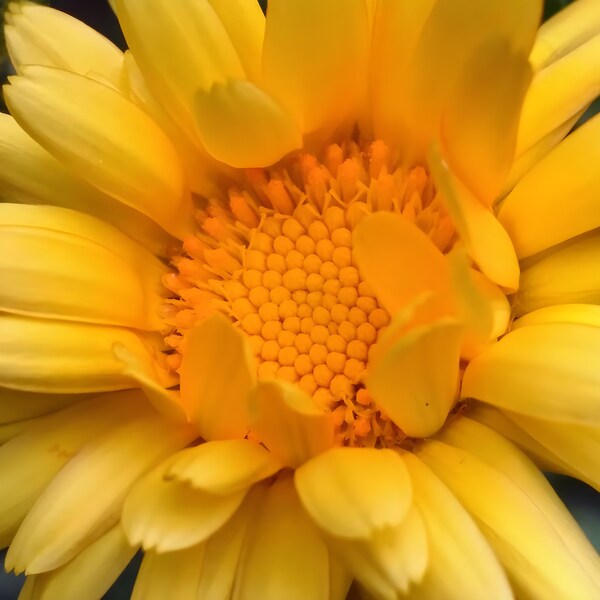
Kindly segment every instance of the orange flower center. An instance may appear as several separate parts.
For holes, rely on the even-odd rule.
[[[209,199],[198,213],[199,232],[187,239],[171,260],[177,272],[169,275],[164,283],[175,295],[165,306],[164,319],[173,329],[166,339],[173,352],[168,358],[172,369],[178,369],[183,338],[190,328],[217,310],[227,315],[247,336],[255,356],[258,379],[279,378],[296,383],[324,409],[332,413],[341,443],[372,446],[397,444],[404,436],[374,405],[363,383],[370,355],[390,317],[359,272],[352,253],[352,230],[364,215],[376,210],[396,211],[416,223],[444,252],[452,242],[455,230],[440,207],[425,169],[396,166],[385,145],[377,141],[364,153],[354,144],[344,150],[338,146],[329,147],[322,162],[307,154],[299,155],[271,170],[248,170],[243,186],[231,188],[226,198]]]

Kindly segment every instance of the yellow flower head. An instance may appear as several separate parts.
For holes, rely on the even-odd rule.
[[[91,29],[59,11],[25,2],[10,2],[4,19],[8,49],[17,73],[3,91],[11,115],[0,115],[0,440],[0,540],[8,549],[7,568],[28,574],[23,599],[99,600],[140,546],[145,554],[132,597],[140,600],[343,600],[348,594],[383,600],[596,599],[600,596],[600,559],[540,472],[539,467],[575,476],[600,489],[600,203],[600,117],[567,135],[600,90],[600,1],[579,0],[539,28],[542,0],[270,0],[266,18],[255,0],[113,0],[130,49],[124,54]]]

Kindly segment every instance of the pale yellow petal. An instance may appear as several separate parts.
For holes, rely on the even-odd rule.
[[[280,464],[292,467],[298,467],[306,461],[330,448],[333,444],[334,434],[331,416],[319,409],[312,398],[295,385],[281,380],[260,381],[251,397],[251,428],[265,446],[269,449]]]
[[[333,551],[337,553],[353,575],[367,591],[367,598],[371,598],[370,593],[376,598],[392,600],[412,593],[414,586],[422,580],[428,566],[429,553],[427,536],[422,516],[416,508],[412,506],[401,523],[394,526],[387,526],[374,531],[368,539],[351,540],[329,537],[328,542]]]
[[[40,420],[26,431],[0,447],[0,476],[3,482],[3,492],[0,496],[0,547],[8,545],[20,524],[38,497],[59,471],[80,449],[83,445],[106,430],[128,421],[147,408],[147,403],[140,393],[130,391],[101,396],[79,403]]]
[[[528,149],[523,152],[518,156],[514,160],[503,191],[500,196],[504,198],[518,183],[538,162],[544,158],[570,133],[574,126],[584,114],[585,110],[581,110],[572,117],[547,134]]]
[[[547,21],[541,25],[537,33],[535,43],[530,56],[530,60],[534,68],[538,70],[543,68],[559,59],[575,49],[600,32],[600,6],[596,0],[578,0],[568,4]]]
[[[600,491],[600,466],[597,459],[600,452],[600,427],[597,422],[589,425],[566,423],[559,423],[508,413],[508,417],[516,423],[519,427],[561,461],[565,466],[561,471],[585,481]]]
[[[236,174],[233,169],[213,159],[202,146],[195,136],[183,130],[163,107],[149,89],[132,53],[129,49],[125,54],[124,61],[124,73],[125,85],[130,99],[145,110],[167,135],[173,144],[180,158],[185,174],[186,182],[194,193],[206,197],[218,196],[222,189],[221,184],[229,185],[231,180],[235,180]]]
[[[250,525],[256,517],[258,506],[265,496],[261,485],[250,492],[239,509],[227,523],[205,542],[184,550],[162,553],[151,551],[145,553],[132,595],[132,600],[199,600],[219,600],[230,599],[237,574],[238,565],[243,543]]]
[[[243,333],[236,329],[222,316],[215,316],[208,319],[189,332],[186,338],[186,346],[180,371],[181,379],[181,403],[205,440],[243,438],[249,430],[248,395],[255,385],[256,373],[253,356],[248,342]]]
[[[263,85],[295,118],[303,133],[310,133],[324,127],[333,127],[346,118],[354,118],[365,90],[368,47],[368,17],[364,0],[271,0],[268,8],[263,56]]]
[[[591,600],[598,597],[599,590],[584,564],[590,551],[581,549],[578,555],[573,555],[567,538],[571,535],[580,542],[583,535],[572,523],[568,523],[572,518],[549,487],[540,496],[536,487],[540,482],[532,483],[532,478],[543,476],[526,459],[515,450],[515,456],[495,453],[495,457],[502,466],[501,470],[470,452],[438,441],[430,441],[420,447],[417,454],[450,489],[465,508],[469,511],[481,528],[509,576],[517,595],[540,600],[559,598],[567,600]],[[504,456],[510,462],[514,459],[524,470],[514,474],[511,468],[504,470],[502,462]],[[523,490],[523,472],[530,476]]]
[[[155,254],[164,256],[167,246],[173,243],[173,238],[145,215],[106,195],[77,177],[76,173],[71,173],[27,134],[23,130],[10,115],[0,113],[0,183],[3,197],[3,201],[27,204],[48,204],[58,207],[68,208],[95,216],[107,223],[115,225],[122,231]]]
[[[459,362],[463,328],[461,324],[454,320],[447,319],[411,330],[385,351],[367,371],[366,382],[376,404],[410,437],[427,437],[435,433],[444,423],[456,399],[459,377]]]
[[[145,552],[143,560],[136,578],[131,600],[180,600],[197,600],[198,589],[201,573],[201,567],[205,551],[205,543],[178,551],[162,553],[151,551]]]
[[[207,152],[214,158],[236,168],[247,168],[268,166],[276,162],[288,153],[302,147],[302,139],[297,125],[288,113],[266,92],[252,83],[244,80],[230,80],[224,83],[216,83],[208,90],[199,89],[194,98],[194,113],[198,129],[198,135]]]
[[[239,507],[248,489],[242,489],[229,494],[214,494],[193,488],[179,481],[165,478],[168,463],[173,459],[168,459],[135,484],[125,499],[122,515],[122,523],[128,538],[133,545],[141,544],[145,551],[170,552],[190,547],[202,542],[224,525]]]
[[[398,312],[425,293],[433,292],[443,298],[443,302],[447,304],[450,287],[450,277],[448,265],[443,255],[428,237],[412,223],[403,217],[388,212],[376,212],[362,219],[353,232],[353,253],[362,275],[375,292],[379,300],[391,314]]]
[[[209,0],[210,4],[222,23],[235,49],[248,78],[255,82],[260,82],[262,75],[262,56],[265,27],[265,18],[258,0]]]
[[[570,135],[526,174],[504,201],[500,210],[499,219],[511,238],[519,258],[525,258],[559,243],[600,226],[600,212],[597,205],[597,199],[600,192],[600,176],[596,166],[600,158],[600,116],[596,116]]]
[[[7,47],[11,61],[18,71],[23,65],[41,65],[63,69],[94,78],[99,76],[118,88],[123,60],[123,53],[106,38],[80,21],[67,14],[46,6],[22,2],[11,2],[5,15],[5,34]]]
[[[412,498],[412,490],[407,470],[399,455],[388,449],[350,448],[332,448],[296,469],[295,481],[299,496],[306,510],[321,528],[329,534],[340,538],[367,539],[376,531],[399,525],[406,517]]]
[[[42,317],[130,327],[157,331],[165,328],[159,316],[159,310],[164,300],[157,293],[161,275],[167,272],[166,266],[156,272],[156,276],[139,272],[114,252],[83,236],[43,228],[4,225],[0,211],[0,270],[3,275],[3,284],[0,293],[0,309],[11,313]]]
[[[430,600],[434,599],[455,600],[475,599],[480,598],[509,600],[513,598],[511,589],[505,574],[496,557],[484,537],[470,516],[444,484],[413,454],[407,453],[402,455],[409,472],[414,492],[414,504],[419,510],[426,526],[430,557],[423,581],[411,593],[410,600]]]
[[[113,347],[117,342],[128,348],[144,365],[148,373],[152,373],[159,383],[167,386],[175,384],[173,375],[166,372],[158,364],[155,357],[161,347],[161,337],[140,336],[128,329],[89,324],[54,321],[4,314],[0,318],[0,337],[3,341],[0,350],[0,385],[12,389],[35,392],[70,393],[100,392],[136,387],[137,383],[124,373],[123,363],[114,356]]]
[[[39,497],[17,532],[7,555],[6,564],[18,573],[24,570],[29,574],[36,574],[60,567],[73,558],[83,549],[118,522],[123,501],[135,481],[158,462],[187,444],[196,436],[190,428],[172,426],[151,409],[147,414],[115,427],[89,442],[60,472]]]
[[[440,192],[443,196],[448,210],[453,220],[454,224],[467,251],[473,260],[490,280],[500,286],[509,290],[517,290],[519,281],[519,267],[516,253],[510,238],[503,226],[497,220],[493,212],[485,207],[450,170],[435,148],[429,155],[429,164]]]
[[[120,525],[116,525],[80,553],[71,561],[58,569],[29,577],[25,585],[29,587],[29,600],[79,600],[84,597],[88,600],[100,600],[124,569],[136,553],[137,549],[129,544]]]
[[[600,76],[598,72],[600,68],[600,35],[597,35],[559,60],[536,74],[525,98],[522,110],[517,141],[517,155],[521,154],[532,146],[557,127],[588,106],[600,93]]]
[[[17,421],[26,420],[48,414],[64,408],[87,397],[86,395],[68,394],[42,394],[19,391],[0,387],[0,423],[4,424]]]
[[[511,324],[511,330],[525,326],[548,323],[577,323],[596,327],[600,327],[600,306],[591,304],[564,304],[560,305],[550,306],[529,313],[522,316]]]
[[[569,473],[569,467],[555,454],[536,440],[516,424],[508,415],[514,416],[514,413],[500,410],[480,402],[473,402],[469,411],[469,417],[495,431],[524,451],[527,455],[540,469],[552,472],[565,474]]]
[[[272,475],[281,468],[270,452],[260,445],[246,439],[207,442],[180,452],[165,471],[165,479],[172,479],[189,484],[194,488],[211,494],[226,495],[245,490],[255,483]]]
[[[600,236],[596,234],[582,238],[561,247],[523,270],[521,274],[520,288],[513,298],[513,309],[517,317],[536,309],[559,304],[575,304],[579,303],[600,304],[600,271],[598,267],[600,259]]]
[[[146,277],[158,279],[164,272],[164,264],[150,252],[131,239],[116,227],[109,224],[98,218],[77,211],[55,206],[27,205],[4,203],[0,203],[0,222],[3,226],[19,228],[28,227],[58,232],[75,236],[78,235],[92,241],[108,250],[112,251]],[[161,289],[161,285],[157,282],[156,290]]]
[[[129,47],[132,51],[152,91],[178,125],[192,137],[196,136],[196,128],[192,114],[193,98],[199,90],[210,90],[213,85],[232,79],[244,79],[244,71],[240,59],[224,25],[209,0],[180,0],[175,3],[166,1],[152,2],[148,0],[115,0],[114,7]]]
[[[298,499],[291,477],[281,477],[269,487],[260,505],[258,512],[245,539],[231,600],[253,600],[259,597],[263,600],[307,600],[329,600],[329,569],[328,550],[314,525],[304,511]]]
[[[240,563],[240,557],[247,535],[252,536],[252,525],[258,516],[258,511],[264,500],[267,487],[263,485],[257,485],[250,490],[241,506],[229,521],[204,544],[205,548],[199,585],[197,595],[193,600],[221,600],[225,598],[231,598]],[[252,537],[247,539],[252,543]]]
[[[11,84],[4,89],[5,100],[12,114],[23,128],[40,144],[81,177],[102,191],[150,217],[172,234],[181,237],[191,229],[191,204],[184,188],[180,161],[169,139],[143,111],[112,88],[77,74],[49,67],[29,66],[22,70],[23,75],[11,78]],[[77,103],[65,103],[64,98],[77,98]]]
[[[597,421],[598,405],[600,398],[600,371],[597,367],[597,352],[600,342],[600,328],[586,325],[559,322],[534,325],[515,329],[470,362],[465,371],[462,386],[462,398],[473,398],[516,413],[560,422],[581,423],[593,423]]]
[[[572,516],[555,493],[545,477],[523,454],[502,436],[477,422],[464,418],[454,420],[444,431],[440,437],[443,441],[468,452],[487,465],[510,478],[512,484],[527,496],[544,516],[546,520],[556,532],[572,558],[584,571],[596,588],[600,589],[600,558]]]

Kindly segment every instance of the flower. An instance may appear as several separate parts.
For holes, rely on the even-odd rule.
[[[27,573],[26,598],[100,598],[140,546],[145,553],[133,594],[135,598],[344,599],[351,589],[367,598],[597,598],[600,594],[600,564],[596,553],[540,472],[541,467],[575,476],[600,489],[600,369],[598,155],[599,117],[566,136],[599,91],[600,9],[595,0],[580,0],[540,27],[541,2],[430,0],[418,4],[397,0],[271,0],[266,20],[255,1],[183,0],[115,0],[113,4],[131,49],[124,54],[82,23],[52,9],[21,2],[9,4],[4,32],[17,74],[3,92],[11,114],[0,118],[0,276],[0,420],[1,535],[9,569]]]

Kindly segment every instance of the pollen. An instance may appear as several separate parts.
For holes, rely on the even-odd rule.
[[[171,261],[175,270],[162,282],[172,293],[164,308],[168,345],[172,349],[169,363],[177,367],[183,339],[190,328],[214,312],[222,312],[246,335],[254,355],[258,379],[279,378],[296,384],[332,416],[340,444],[362,446],[398,445],[404,434],[374,406],[364,384],[370,354],[391,318],[359,271],[352,252],[352,230],[365,215],[378,210],[394,211],[414,221],[443,252],[451,245],[455,233],[450,220],[439,205],[432,183],[424,167],[406,168],[393,157],[382,142],[376,142],[364,150],[355,145],[329,147],[322,160],[302,153],[271,169],[248,169],[242,186],[238,181],[223,197],[203,200],[196,214],[198,232],[184,241],[182,249],[174,249]]]

